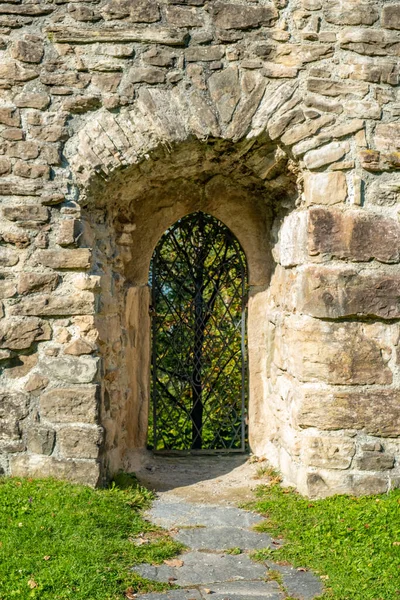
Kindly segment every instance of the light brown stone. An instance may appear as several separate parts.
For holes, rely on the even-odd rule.
[[[86,248],[80,249],[56,250],[41,250],[36,255],[37,261],[42,265],[56,269],[85,269],[89,268],[91,259],[91,250]]]
[[[333,142],[315,150],[310,150],[305,154],[304,159],[305,164],[308,169],[317,169],[326,166],[343,158],[350,149],[349,142]]]
[[[359,323],[338,323],[321,321],[307,317],[297,317],[293,316],[285,320],[285,325],[278,329],[276,333],[275,362],[279,368],[286,370],[300,381],[307,382],[321,382],[338,385],[390,384],[394,377],[388,365],[391,353],[387,342],[381,331],[381,337],[377,336],[376,331],[367,325]]]
[[[346,0],[344,3],[343,0],[325,0],[324,5],[323,13],[327,22],[337,25],[372,25],[379,19],[379,13],[377,5],[374,0]]]
[[[94,487],[100,483],[100,465],[94,460],[62,460],[47,456],[33,454],[31,455],[17,455],[12,457],[10,465],[11,474],[15,477],[31,477],[36,478],[51,477],[56,479],[67,480],[77,483]]]
[[[44,316],[61,316],[91,314],[94,312],[94,297],[92,293],[88,291],[81,291],[71,295],[66,295],[38,294],[22,298],[11,306],[9,311],[11,315]]]
[[[18,94],[14,100],[15,105],[20,108],[32,108],[40,110],[45,110],[49,106],[50,102],[50,97],[47,93],[26,92]]]
[[[8,317],[0,321],[0,347],[15,350],[29,348],[34,342],[51,339],[51,327],[47,322],[35,317],[28,318],[14,317]]]
[[[400,437],[400,391],[396,389],[366,389],[362,390],[356,389],[345,391],[335,390],[329,391],[307,390],[299,399],[299,403],[295,410],[296,423],[298,427],[303,428],[315,427],[324,430],[361,430],[370,435],[385,437]]]
[[[48,293],[55,290],[59,281],[59,276],[56,274],[47,274],[30,272],[20,273],[17,290],[19,294],[24,295],[37,292]]]
[[[314,267],[310,266],[302,271],[296,306],[299,311],[317,318],[366,317],[376,317],[384,319],[395,319],[400,318],[400,276],[393,274],[378,274],[366,271],[359,274],[357,269],[349,267]]]
[[[325,173],[306,173],[304,179],[304,192],[306,204],[308,206],[321,204],[324,205],[342,204],[347,199],[347,185],[346,178],[343,172],[327,172]]]
[[[57,423],[72,423],[76,422],[87,423],[93,423],[97,422],[98,414],[98,391],[96,386],[77,386],[69,388],[56,388],[47,391],[40,396],[40,414],[42,418]]]
[[[272,3],[261,6],[249,6],[218,2],[213,6],[216,26],[222,29],[247,29],[257,27],[261,25],[273,25],[278,17],[278,12]]]
[[[10,52],[12,57],[21,61],[29,63],[40,63],[43,57],[44,53],[44,49],[43,44],[41,38],[34,36],[33,37],[37,39],[16,40],[12,45]]]
[[[96,459],[99,454],[99,449],[102,442],[103,432],[99,427],[87,425],[85,426],[72,426],[64,427],[57,432],[57,439],[58,447],[61,455],[65,458]]]
[[[306,437],[303,441],[302,455],[307,465],[314,467],[334,469],[349,469],[356,451],[356,446],[354,441],[348,438],[337,436],[324,437],[320,436],[316,437]]]
[[[87,354],[90,354],[94,352],[93,346],[83,339],[79,338],[79,339],[75,340],[65,348],[64,353],[70,355],[79,356]]]
[[[38,353],[32,354],[21,354],[17,357],[11,361],[7,367],[6,374],[7,378],[13,379],[17,379],[25,376],[37,365],[38,359]]]

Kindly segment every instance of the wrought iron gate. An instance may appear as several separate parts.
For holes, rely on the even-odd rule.
[[[224,224],[203,212],[196,212],[180,220],[163,235],[153,255],[150,278],[152,290],[152,410],[148,445],[156,451],[245,451],[245,417],[247,397],[246,334],[247,269],[245,256],[238,241]]]

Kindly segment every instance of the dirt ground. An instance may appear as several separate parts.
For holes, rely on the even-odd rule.
[[[252,490],[262,482],[262,470],[269,466],[266,460],[239,454],[223,455],[177,456],[155,456],[147,452],[141,459],[139,468],[135,471],[140,482],[155,491],[161,492],[164,499],[172,497],[176,500],[180,498],[185,501],[215,504],[236,504],[253,498]]]

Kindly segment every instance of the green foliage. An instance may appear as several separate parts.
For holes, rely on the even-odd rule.
[[[241,329],[244,287],[246,283],[246,263],[244,254],[236,238],[221,222],[203,213],[195,213],[177,222],[161,239],[152,260],[151,283],[153,290],[153,346],[156,358],[153,368],[153,398],[156,392],[157,440],[153,437],[153,411],[150,410],[149,445],[159,450],[183,450],[193,448],[241,448],[242,397]]]
[[[122,600],[126,589],[145,591],[166,587],[159,584],[151,584],[130,571],[128,567],[140,562],[159,563],[177,553],[182,547],[140,516],[139,509],[147,505],[151,497],[149,492],[137,484],[132,476],[119,475],[109,490],[96,490],[86,487],[50,480],[0,479],[0,600],[32,600]],[[136,539],[140,535],[150,542],[137,547]]]
[[[326,588],[323,599],[348,600],[394,600],[400,597],[400,491],[396,490],[387,495],[368,497],[335,496],[327,499],[309,501],[292,490],[284,489],[277,485],[259,487],[257,491],[258,500],[250,507],[267,516],[267,520],[258,526],[257,530],[269,532],[275,535],[283,535],[285,543],[280,549],[255,552],[254,558],[261,560],[288,561],[298,567],[309,567],[320,575]]]

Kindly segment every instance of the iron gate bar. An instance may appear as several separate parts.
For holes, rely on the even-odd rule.
[[[153,255],[150,279],[152,290],[152,377],[153,427],[149,438],[156,453],[201,453],[244,452],[246,431],[245,416],[247,393],[246,337],[247,271],[246,260],[239,243],[227,227],[216,219],[199,211],[181,219],[163,235]]]

